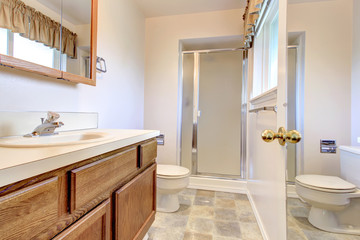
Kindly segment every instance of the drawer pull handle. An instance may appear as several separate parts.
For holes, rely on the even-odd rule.
[[[137,148],[137,168],[141,168],[142,166],[142,161],[143,155],[142,157],[143,153],[142,155],[142,149],[141,145],[138,145]]]

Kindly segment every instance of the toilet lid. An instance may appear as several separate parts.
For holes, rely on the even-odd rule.
[[[178,176],[182,176],[189,175],[190,171],[187,168],[175,165],[168,165],[158,164],[157,167],[157,175],[164,176],[173,177]]]
[[[303,186],[316,189],[321,191],[338,192],[352,192],[356,190],[356,186],[355,185],[335,176],[315,175],[298,175],[300,176],[296,176],[296,182]]]

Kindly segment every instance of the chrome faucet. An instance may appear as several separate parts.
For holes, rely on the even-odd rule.
[[[59,134],[54,132],[56,128],[63,126],[65,124],[62,122],[55,122],[60,116],[58,113],[49,111],[47,114],[47,119],[41,118],[41,124],[36,127],[33,131],[34,132],[24,135],[24,137],[26,137],[45,136]]]

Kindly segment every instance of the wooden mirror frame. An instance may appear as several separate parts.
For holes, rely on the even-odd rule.
[[[90,68],[90,78],[88,78],[78,75],[62,71],[62,70],[51,68],[27,61],[10,56],[0,54],[0,65],[38,74],[54,78],[61,79],[76,83],[81,83],[89,85],[96,86],[96,70],[97,48],[97,30],[98,8],[98,0],[92,0],[91,7],[91,22],[90,51],[91,61]]]

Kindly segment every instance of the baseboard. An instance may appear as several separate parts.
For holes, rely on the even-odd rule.
[[[238,193],[242,193],[246,194],[247,192],[247,187],[246,183],[248,183],[244,180],[234,180],[220,179],[203,177],[191,176],[188,188],[207,190],[216,191],[231,192]]]
[[[293,184],[287,184],[287,197],[290,198],[299,198],[298,194],[296,192],[295,185]]]
[[[263,240],[267,240],[270,238],[267,235],[261,219],[259,214],[252,197],[248,191],[247,190],[247,195],[253,211],[258,224],[260,230],[263,238]]]

